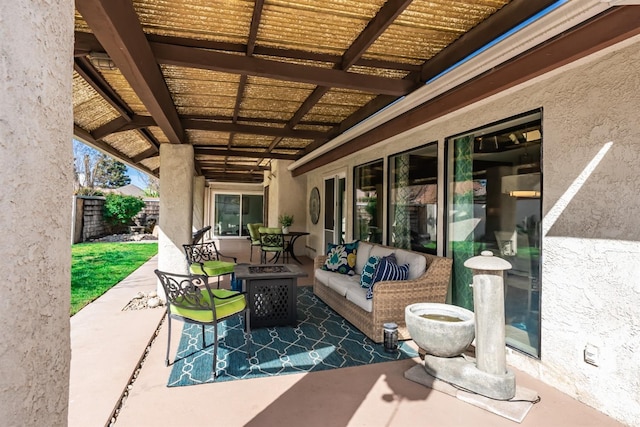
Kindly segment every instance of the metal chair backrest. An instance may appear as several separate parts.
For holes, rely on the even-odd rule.
[[[207,261],[219,260],[219,254],[218,250],[214,241],[204,243],[187,245],[188,244],[183,245],[185,252],[187,260],[190,264],[195,263],[201,263]]]
[[[284,248],[284,236],[281,229],[276,228],[260,227],[260,241],[262,246],[271,248],[278,247]]]
[[[206,276],[198,275],[186,275],[170,273],[154,270],[159,279],[163,287],[166,296],[167,304],[167,309],[170,314],[171,306],[192,310],[212,311],[214,324],[216,319],[216,315],[213,294],[208,284]],[[209,294],[209,298],[203,298],[203,293],[204,289]]]

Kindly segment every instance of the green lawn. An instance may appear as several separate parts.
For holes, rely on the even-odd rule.
[[[157,242],[151,243],[80,243],[72,246],[71,291],[71,315],[73,315],[86,305],[100,296],[135,270],[158,252]]]

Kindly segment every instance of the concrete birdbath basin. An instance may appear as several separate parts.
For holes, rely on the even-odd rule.
[[[405,309],[405,318],[407,329],[415,343],[429,354],[440,357],[454,357],[463,353],[473,340],[475,335],[475,318],[473,312],[464,308],[448,304],[434,303],[418,303],[409,305]]]

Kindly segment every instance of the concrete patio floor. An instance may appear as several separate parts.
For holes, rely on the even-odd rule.
[[[115,426],[299,426],[407,426],[412,425],[445,426],[513,426],[518,424],[406,379],[403,375],[405,371],[420,362],[419,358],[305,374],[297,374],[183,387],[166,387],[171,368],[164,365],[167,328],[163,323],[117,417]],[[71,337],[72,353],[70,386],[69,427],[109,425],[111,415],[164,315],[164,309],[149,309],[134,311],[122,311],[123,307],[140,291],[147,292],[155,289],[156,281],[153,271],[158,264],[156,256],[111,290],[71,318]],[[518,385],[537,391],[541,398],[523,421],[522,426],[621,426],[616,421],[515,369]],[[223,240],[220,244],[222,251],[238,257],[238,262],[249,262],[249,246],[246,240]],[[311,285],[312,280],[312,259],[301,257],[309,277],[300,279],[299,286]],[[182,325],[177,321],[172,340],[172,359],[175,351]],[[259,260],[258,250],[254,249],[254,264]]]

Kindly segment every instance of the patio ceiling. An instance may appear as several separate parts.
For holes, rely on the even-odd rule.
[[[421,87],[428,80],[501,34],[551,4],[555,0],[254,0],[76,0],[73,88],[75,134],[79,138],[148,173],[160,176],[159,144],[193,144],[197,171],[209,181],[262,182],[264,169],[268,169],[271,158],[297,160],[398,99]]]

